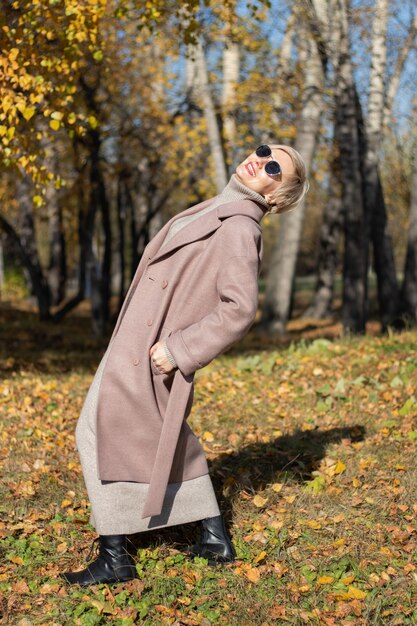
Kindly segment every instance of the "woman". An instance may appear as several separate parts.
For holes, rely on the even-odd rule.
[[[207,557],[210,562],[226,563],[234,560],[234,549],[226,533],[208,472],[207,462],[201,446],[185,420],[191,411],[194,373],[242,337],[253,323],[258,304],[258,278],[262,254],[261,219],[267,213],[281,213],[297,206],[308,190],[304,162],[293,148],[280,145],[263,146],[248,156],[239,166],[222,193],[173,217],[150,242],[144,252],[121,311],[112,337],[92,383],[77,425],[76,440],[91,506],[91,522],[99,535],[99,556],[84,571],[63,573],[65,581],[83,585],[124,581],[135,577],[134,563],[129,553],[129,535],[151,529],[201,520],[201,537],[191,554]]]

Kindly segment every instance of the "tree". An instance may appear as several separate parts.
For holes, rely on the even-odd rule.
[[[268,274],[265,301],[263,312],[263,323],[270,332],[284,333],[289,316],[296,264],[300,244],[305,211],[305,200],[296,211],[284,214],[281,218],[279,234],[273,252]],[[304,46],[302,62],[304,69],[304,86],[302,98],[302,105],[295,144],[295,148],[300,152],[305,162],[307,171],[309,173],[316,145],[322,107],[322,93],[324,77],[323,63],[315,42],[304,27],[301,36],[304,42],[299,45]]]
[[[412,144],[413,148],[413,155],[411,183],[409,222],[407,249],[403,283],[401,293],[401,312],[408,321],[413,323],[417,323],[417,160],[416,156],[417,146],[417,136],[415,124],[414,125],[414,135]],[[416,121],[417,117],[417,100],[415,100],[413,120]]]

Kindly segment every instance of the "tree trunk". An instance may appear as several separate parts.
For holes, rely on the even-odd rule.
[[[120,174],[117,183],[117,217],[119,238],[118,243],[119,270],[120,276],[118,302],[118,310],[120,310],[123,303],[125,291],[125,265],[126,261],[125,256],[125,228],[127,213],[126,184],[122,174]]]
[[[342,203],[340,186],[339,182],[340,178],[340,168],[337,158],[333,158],[331,165],[329,185],[329,199],[326,205],[322,223],[320,235],[319,252],[317,276],[317,282],[313,301],[303,315],[304,318],[319,319],[323,319],[331,316],[331,309],[334,291],[334,284],[337,265],[337,261],[338,245],[342,229],[343,220],[342,215]]]
[[[417,32],[417,11],[409,27],[407,35],[398,52],[395,68],[390,80],[387,90],[384,107],[384,116],[383,123],[384,129],[388,127],[392,121],[393,105],[398,89],[403,69],[410,52],[415,45],[415,40]]]
[[[220,130],[216,113],[215,105],[209,82],[205,54],[201,40],[192,49],[195,60],[197,75],[197,81],[200,93],[203,103],[204,112],[206,120],[211,154],[215,173],[215,181],[217,189],[219,193],[223,190],[228,181],[228,174],[224,154]]]
[[[270,332],[284,333],[289,318],[296,265],[300,244],[305,208],[305,201],[295,211],[283,214],[280,218],[280,227],[277,241],[273,249],[271,262],[267,278],[265,303],[262,318],[262,325]],[[316,44],[311,37],[306,40],[307,52],[305,66],[305,86],[303,96],[303,101],[295,147],[302,155],[309,173],[312,160],[315,149],[322,107],[322,98],[321,94],[324,79],[323,68]]]
[[[236,122],[235,118],[236,112],[236,88],[239,82],[240,66],[240,54],[239,45],[231,36],[227,38],[225,47],[223,53],[223,84],[222,99],[223,121],[223,132],[228,145],[231,161],[233,166],[237,165],[236,161],[237,157],[236,140]]]
[[[49,184],[46,193],[46,198],[48,214],[49,244],[48,284],[49,284],[51,296],[51,304],[55,306],[59,305],[63,300],[65,296],[66,279],[67,275],[66,256],[66,247],[62,219],[62,210],[59,204],[57,191],[53,184]]]
[[[49,292],[40,267],[37,261],[37,254],[33,256],[33,251],[27,245],[27,237],[23,239],[9,221],[5,217],[0,214],[0,227],[5,233],[15,244],[19,253],[24,267],[29,275],[31,288],[37,299],[40,319],[44,320],[50,318],[49,309]]]
[[[3,289],[4,289],[5,281],[4,260],[4,252],[3,239],[1,235],[0,236],[0,299]]]
[[[35,226],[33,214],[33,206],[31,198],[32,192],[32,186],[26,175],[21,178],[18,178],[16,184],[17,197],[19,202],[20,224],[19,248],[24,249],[25,253],[23,258],[25,267],[28,272],[32,289],[37,300],[40,319],[48,319],[50,316],[50,294],[49,287],[43,273],[40,263],[37,246],[36,237]]]
[[[87,263],[90,277],[91,297],[93,318],[93,329],[95,333],[100,335],[104,333],[109,317],[109,305],[111,282],[111,234],[109,206],[104,178],[101,169],[100,156],[101,140],[97,130],[90,130],[90,211],[98,210],[100,211],[103,240],[103,250],[100,261],[97,243],[88,249]]]
[[[279,126],[283,105],[283,92],[289,77],[293,72],[292,54],[293,50],[294,40],[296,32],[295,26],[296,22],[296,15],[294,6],[287,22],[281,45],[276,76],[277,86],[272,96],[274,106],[273,119],[274,123]],[[268,141],[274,140],[272,135]]]
[[[375,4],[372,34],[370,84],[368,104],[368,114],[364,131],[360,101],[357,98],[359,132],[364,147],[360,154],[364,154],[363,167],[365,211],[370,221],[370,234],[373,246],[375,271],[377,276],[379,308],[382,328],[386,329],[396,319],[399,293],[392,244],[388,229],[388,223],[382,186],[379,178],[378,167],[380,149],[382,137],[382,128],[384,101],[384,80],[386,64],[386,34],[388,14],[388,0],[377,0]]]
[[[88,251],[92,245],[95,217],[95,205],[86,206],[86,189],[88,189],[88,184],[82,167],[79,162],[78,145],[75,141],[74,146],[75,157],[77,162],[76,169],[79,175],[76,186],[78,198],[78,234],[79,250],[78,273],[78,288],[77,293],[60,308],[53,316],[53,321],[57,323],[86,298],[87,284],[87,263]]]
[[[403,283],[401,293],[401,311],[406,319],[413,323],[417,323],[417,155],[417,133],[414,143],[414,156],[411,185],[410,206],[408,237],[406,258]],[[417,120],[417,106],[414,107],[414,119]]]
[[[360,143],[357,118],[356,95],[351,58],[346,0],[341,0],[339,13],[336,24],[340,25],[340,41],[338,63],[336,70],[336,119],[335,134],[340,150],[341,177],[343,188],[343,199],[345,243],[343,273],[343,304],[342,315],[343,327],[346,332],[363,333],[366,328],[367,303],[368,238],[362,187]]]

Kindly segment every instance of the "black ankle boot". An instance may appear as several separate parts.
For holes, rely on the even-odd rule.
[[[122,582],[130,580],[136,577],[136,571],[133,560],[128,551],[128,539],[127,535],[110,535],[106,536],[100,536],[94,541],[99,543],[99,557],[94,561],[84,570],[77,572],[68,572],[61,574],[65,581],[71,584],[77,584],[84,586],[101,583],[105,583]]]
[[[229,563],[235,561],[235,551],[231,542],[227,534],[222,516],[221,515],[214,517],[205,519],[201,521],[201,534],[200,539],[191,549],[190,553],[192,557],[198,556],[203,557],[208,559],[210,565]]]

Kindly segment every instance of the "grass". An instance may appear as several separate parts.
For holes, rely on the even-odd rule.
[[[195,524],[141,535],[137,557],[138,579],[122,585],[102,585],[83,590],[64,586],[58,576],[61,571],[84,566],[87,553],[95,534],[89,523],[89,506],[74,445],[74,425],[106,342],[91,336],[87,317],[72,316],[58,327],[38,322],[31,310],[5,304],[0,310],[0,343],[3,352],[0,370],[0,444],[2,477],[0,511],[1,562],[0,585],[1,624],[26,626],[81,625],[144,626],[179,625],[265,626],[306,624],[332,626],[417,624],[417,471],[415,466],[417,434],[417,389],[416,330],[396,335],[342,339],[336,326],[294,330],[291,344],[251,334],[244,342],[197,374],[195,403],[190,422],[205,448],[215,489],[237,550],[238,560],[229,567],[213,569],[202,559],[190,563],[183,551],[195,536]]]

